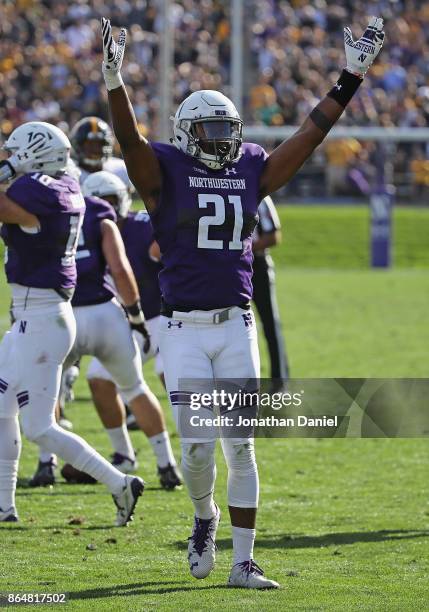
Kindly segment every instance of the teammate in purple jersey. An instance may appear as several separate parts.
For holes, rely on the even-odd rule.
[[[103,69],[115,135],[119,141],[130,178],[147,206],[161,250],[164,267],[160,279],[164,302],[160,336],[160,347],[164,363],[167,388],[177,412],[183,412],[183,391],[194,392],[194,388],[180,389],[180,380],[203,379],[256,379],[259,374],[259,358],[253,314],[249,310],[252,271],[251,234],[256,222],[259,202],[291,179],[340,117],[381,48],[384,37],[383,20],[373,17],[361,40],[355,42],[349,29],[344,32],[347,63],[337,83],[312,112],[295,135],[281,144],[268,156],[259,145],[242,143],[242,122],[232,102],[216,90],[193,92],[178,108],[173,123],[174,145],[151,145],[138,131],[135,117],[120,74],[126,39],[126,30],[122,28],[117,44],[113,39],[109,20],[102,19],[104,55]],[[258,479],[253,439],[249,438],[220,439],[228,468],[228,502],[232,528],[234,559],[228,582],[230,586],[252,588],[276,588],[279,584],[266,578],[253,559],[256,514],[258,502]],[[214,449],[216,441],[199,438],[197,431],[195,439],[182,438],[182,461],[183,475],[195,509],[195,521],[188,549],[189,568],[194,577],[203,578],[213,570],[215,558],[215,539],[220,513],[213,499],[215,476]]]
[[[143,211],[129,213],[123,221],[119,221],[119,226],[129,260],[134,272],[139,288],[142,306],[147,321],[159,316],[161,307],[161,297],[159,283],[159,276],[162,266],[155,254],[156,250],[156,244],[154,238],[154,231],[148,213]]]
[[[94,197],[85,197],[86,211],[76,253],[77,277],[77,285],[72,300],[72,307],[84,306],[107,302],[113,298],[115,293],[112,285],[112,281],[107,271],[105,255],[103,251],[103,236],[102,223],[105,219],[116,223],[117,218],[114,209],[107,201]]]
[[[65,368],[84,355],[91,355],[97,357],[118,387],[121,394],[130,406],[142,431],[146,434],[155,454],[159,476],[163,487],[167,472],[169,489],[179,484],[176,465],[160,404],[143,379],[140,353],[136,337],[140,337],[141,353],[146,355],[150,348],[149,337],[139,299],[139,290],[116,222],[117,218],[113,207],[106,201],[94,196],[83,185],[83,192],[86,197],[86,212],[76,254],[77,268],[77,287],[72,303],[77,329],[75,342],[65,362]],[[96,383],[90,375],[94,402],[114,448],[113,465],[125,473],[134,472],[137,466],[135,455],[125,423],[123,407],[119,402],[116,390],[108,400],[103,402]],[[83,482],[88,480],[85,471],[78,471],[66,464],[61,473],[69,481]],[[123,187],[129,207],[130,200],[125,185],[116,176],[103,172]],[[122,308],[116,299],[118,295],[128,314],[128,321]],[[119,206],[118,215],[124,213]],[[86,180],[92,181],[95,174]]]
[[[77,182],[65,173],[69,158],[70,144],[66,136],[57,127],[41,122],[29,122],[14,130],[3,147],[11,156],[0,165],[0,181],[15,179],[5,194],[0,193],[0,221],[4,223],[1,231],[8,250],[6,273],[12,293],[13,326],[0,343],[0,521],[16,521],[15,493],[20,447],[19,413],[25,437],[51,452],[55,452],[78,468],[86,470],[110,489],[117,508],[116,525],[128,524],[144,485],[142,479],[125,476],[104,459],[81,438],[62,429],[55,421],[55,409],[63,362],[74,341],[76,328],[70,301],[76,282],[75,252],[86,205]]]
[[[136,276],[141,303],[151,337],[156,343],[160,302],[159,286],[156,279],[160,264],[149,259],[148,250],[153,240],[152,231],[147,213],[137,214],[129,212],[130,200],[125,184],[117,176],[105,171],[90,174],[82,186],[83,192],[86,196],[96,195],[110,201],[118,214],[118,227],[124,239],[124,247],[133,271]],[[116,387],[117,381],[112,370],[99,354],[95,353],[96,358],[91,361],[88,367],[87,375],[93,399],[102,420],[110,435],[116,456],[124,464],[136,461],[124,418],[124,407],[120,397],[130,404],[130,396],[123,392],[119,385],[119,396]],[[141,415],[134,409],[137,422],[146,433],[157,459],[157,468],[161,485],[169,491],[182,484],[162,415],[162,409],[158,400],[145,383],[144,394],[139,398]],[[144,351],[140,334],[133,334],[140,349],[141,361],[146,362],[148,358],[154,355],[157,348],[156,344],[150,351]],[[147,425],[155,420],[150,415],[157,415],[163,426],[149,431]],[[78,289],[80,282],[79,258],[78,260]]]
[[[110,126],[100,118],[95,116],[87,116],[79,120],[70,131],[70,138],[72,146],[72,155],[80,171],[79,180],[81,184],[90,174],[103,170],[111,172],[120,178],[127,186],[130,191],[134,190],[127,173],[125,165],[123,160],[113,156],[114,137]],[[66,427],[72,430],[72,424],[65,416],[65,403],[74,399],[73,386],[79,375],[80,369],[79,361],[63,371],[60,396],[60,422]],[[36,477],[36,485],[38,480]]]

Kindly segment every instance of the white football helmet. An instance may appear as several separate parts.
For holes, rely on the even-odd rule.
[[[126,218],[128,214],[131,204],[131,199],[127,188],[124,182],[117,176],[110,172],[104,171],[100,171],[91,174],[86,178],[82,185],[82,192],[85,197],[94,196],[102,198],[106,198],[111,196],[116,197],[116,201],[111,201],[119,217]]]
[[[232,101],[221,93],[214,90],[201,90],[193,93],[185,99],[179,107],[173,119],[174,144],[185,153],[194,157],[212,169],[220,169],[229,164],[237,161],[241,156],[242,128],[243,123]]]
[[[42,172],[48,175],[54,175],[65,171],[70,157],[71,144],[66,135],[57,127],[46,122],[32,121],[24,124],[15,129],[2,147],[10,154],[8,161],[12,166],[17,174],[24,174],[34,172]]]

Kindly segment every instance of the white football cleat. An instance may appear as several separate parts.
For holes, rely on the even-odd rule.
[[[4,511],[0,508],[0,522],[18,522],[18,516],[15,507],[11,506],[8,510]]]
[[[117,508],[116,522],[116,526],[126,526],[132,519],[134,510],[139,498],[142,494],[144,490],[144,482],[141,478],[128,476],[125,476],[125,483],[121,493],[112,496],[114,502]]]
[[[264,575],[264,573],[254,560],[251,560],[243,562],[237,564],[232,567],[228,582],[228,587],[235,587],[259,589],[268,589],[279,588],[279,584],[272,580],[267,579]]]
[[[220,510],[216,504],[216,515],[210,519],[202,519],[194,516],[194,524],[192,534],[189,538],[188,551],[188,560],[191,574],[196,578],[201,579],[207,577],[213,569],[215,564],[215,553],[216,549],[215,538],[220,519]]]

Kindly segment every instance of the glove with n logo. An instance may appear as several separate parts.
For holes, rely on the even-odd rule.
[[[347,62],[346,70],[359,76],[363,77],[379,53],[382,47],[384,39],[383,22],[383,18],[372,17],[367,28],[362,37],[354,41],[350,27],[344,28],[344,36],[345,50]]]
[[[109,91],[117,88],[123,85],[122,78],[120,72],[124,55],[127,33],[125,28],[121,28],[117,43],[113,38],[110,20],[102,18],[101,24],[102,26],[103,50],[103,59],[102,70],[106,86]]]

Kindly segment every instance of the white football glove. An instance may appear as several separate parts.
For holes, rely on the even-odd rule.
[[[117,44],[113,38],[110,20],[102,18],[103,56],[102,70],[106,86],[109,91],[117,88],[123,85],[122,78],[120,72],[124,55],[127,33],[125,28],[121,28],[119,35]]]
[[[346,69],[350,72],[363,77],[377,56],[381,49],[384,41],[383,18],[372,17],[366,30],[361,38],[356,41],[353,40],[352,32],[349,27],[344,29],[344,35],[345,51],[347,62]]]

